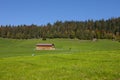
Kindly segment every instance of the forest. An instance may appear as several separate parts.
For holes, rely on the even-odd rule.
[[[120,40],[120,17],[116,18],[112,18],[105,20],[104,19],[98,20],[94,20],[78,21],[67,21],[61,22],[63,21],[57,21],[54,23],[53,24],[49,23],[45,25],[41,25],[39,26],[34,24],[28,25],[16,25],[18,26],[12,25],[0,25],[0,37],[3,38],[21,39],[31,39],[35,38],[39,39],[40,38],[44,40],[44,39],[48,38],[52,39],[53,38],[68,38],[72,39],[77,38],[81,40],[90,40],[94,38],[101,39],[111,39]]]

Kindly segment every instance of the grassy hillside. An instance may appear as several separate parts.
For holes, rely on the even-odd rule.
[[[79,40],[75,39],[77,40],[72,39],[74,40],[68,39],[49,39],[45,41],[43,41],[39,39],[22,40],[9,39],[0,39],[0,57],[21,56],[31,56],[34,52],[37,55],[49,53],[80,53],[92,51],[107,51],[120,50],[120,43],[115,41],[107,40],[99,40],[96,42],[84,40]],[[54,51],[36,51],[35,49],[35,45],[38,43],[54,43],[56,48],[56,50]],[[68,49],[71,48],[71,50]]]
[[[63,39],[53,39],[44,41],[36,39],[24,40],[4,39],[0,39],[0,80],[120,80],[120,43],[115,41],[107,40],[98,40],[97,42],[89,41],[84,41],[86,40],[81,41],[76,39],[77,40]],[[38,43],[54,43],[56,47],[56,51],[35,51],[35,44],[37,44]],[[34,52],[35,56],[31,56]],[[71,48],[71,50],[68,49]]]

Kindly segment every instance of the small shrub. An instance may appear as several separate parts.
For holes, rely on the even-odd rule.
[[[45,41],[46,39],[47,38],[43,37],[42,40]]]

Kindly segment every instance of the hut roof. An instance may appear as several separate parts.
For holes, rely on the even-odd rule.
[[[36,46],[54,46],[54,44],[36,44]]]

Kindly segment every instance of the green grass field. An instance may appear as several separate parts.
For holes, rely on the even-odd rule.
[[[48,39],[45,41],[39,40],[41,39],[20,40],[10,39],[6,39],[0,38],[0,80],[120,80],[120,43],[116,41],[108,40],[99,40],[95,42],[87,40],[67,39]],[[54,43],[56,48],[56,50],[52,51],[36,51],[34,46],[38,43]],[[32,54],[36,54],[33,57]],[[68,49],[71,48],[71,50]]]

